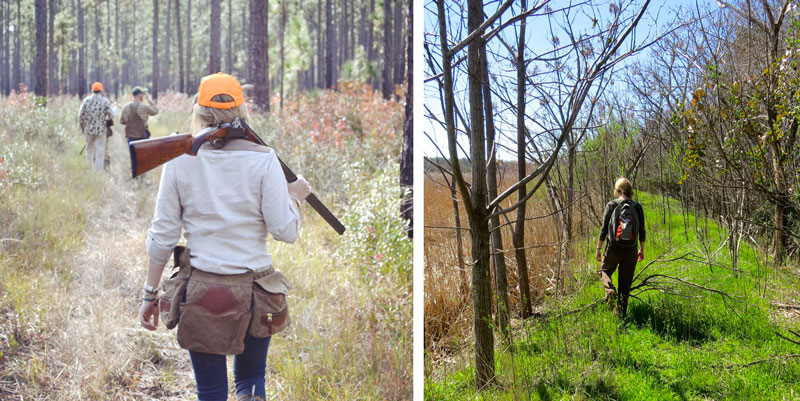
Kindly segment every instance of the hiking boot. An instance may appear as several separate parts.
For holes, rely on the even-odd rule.
[[[614,311],[612,312],[618,313],[617,302],[617,293],[613,290],[607,294],[606,298],[608,305],[609,310]]]

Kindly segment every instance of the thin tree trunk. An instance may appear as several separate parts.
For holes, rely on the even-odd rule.
[[[370,0],[369,5],[369,16],[366,23],[366,45],[367,59],[370,63],[375,59],[374,51],[374,26],[372,18],[373,18],[375,11],[375,0]],[[374,85],[374,79],[373,82]]]
[[[400,1],[397,1],[394,8],[394,22],[393,20],[394,36],[393,43],[397,46],[403,46],[404,39],[403,34],[404,27],[403,20],[403,8]],[[405,76],[404,68],[405,66],[403,52],[392,52],[394,55],[393,85],[401,85]]]
[[[6,42],[7,38],[8,23],[6,9],[6,0],[0,0],[0,23],[4,29],[0,29],[0,46],[2,46],[2,59],[0,59],[0,89],[3,95],[8,95],[8,85],[6,73],[8,65],[8,46]]]
[[[151,74],[152,86],[152,92],[153,98],[157,98],[158,92],[158,74],[160,70],[159,66],[158,43],[158,28],[159,24],[158,19],[158,6],[159,0],[153,0],[153,24],[152,47],[152,70]]]
[[[400,170],[400,183],[401,187],[408,188],[409,192],[405,199],[403,200],[401,208],[401,214],[408,224],[408,237],[413,239],[413,136],[413,71],[409,67],[406,79],[407,85],[404,128],[404,138],[403,151],[401,155]],[[409,28],[407,32],[408,37],[406,51],[408,60],[410,66],[413,52],[412,39],[412,32]],[[413,1],[408,1],[409,21],[409,27],[411,17],[413,14]]]
[[[483,389],[494,380],[494,338],[491,326],[492,317],[491,310],[490,248],[487,202],[486,162],[482,88],[481,80],[477,74],[470,74],[468,81],[469,90],[472,172],[472,180],[471,193],[472,207],[468,212],[470,223],[472,250],[472,284],[474,319],[475,349],[476,389]],[[478,29],[483,20],[483,0],[468,0],[468,30],[472,32]],[[468,67],[470,71],[479,71],[481,67],[481,52],[484,44],[481,40],[474,40],[468,46]],[[388,45],[383,52],[389,50]],[[389,28],[386,33],[392,32]]]
[[[383,7],[384,16],[383,23],[383,65],[381,82],[382,80],[382,91],[383,97],[387,99],[391,97],[393,84],[392,75],[392,51],[391,53],[392,26],[391,0],[383,0]]]
[[[171,21],[172,15],[172,2],[167,0],[166,21],[164,28],[164,40],[165,38],[164,49],[163,72],[161,72],[162,86],[165,91],[172,88],[170,75],[171,63],[171,33],[172,25]]]
[[[92,81],[102,81],[99,57],[99,48],[98,44],[101,40],[101,29],[99,8],[98,3],[94,3],[94,8],[95,34],[92,42],[93,46],[92,71]]]
[[[209,63],[207,73],[209,74],[213,74],[221,71],[220,36],[220,22],[221,0],[211,0],[210,15],[210,44]]]
[[[233,74],[233,40],[232,38],[234,30],[232,24],[232,16],[233,12],[232,7],[232,1],[228,0],[228,27],[226,41],[226,70],[229,74]]]
[[[58,93],[57,67],[57,57],[55,42],[55,16],[57,13],[57,0],[49,0],[48,9],[48,41],[49,45],[48,54],[48,93],[53,94],[53,95]]]
[[[280,95],[279,106],[281,110],[283,106],[284,90],[285,68],[285,29],[286,11],[285,0],[281,0],[281,7],[280,30],[280,75],[279,79],[280,89]]]
[[[247,27],[247,5],[243,3],[241,16],[242,20],[241,30],[242,34],[241,35],[242,37],[241,50],[246,53],[248,50],[249,30],[244,27]],[[246,63],[242,63],[243,67],[243,70],[240,70],[240,76],[247,76]]]
[[[317,29],[317,70],[316,83],[315,87],[319,88],[324,86],[325,68],[324,53],[325,47],[322,38],[323,31],[322,16],[322,0],[317,0],[317,19],[316,23]]]
[[[196,86],[192,77],[192,49],[191,45],[192,31],[192,21],[191,17],[192,13],[192,0],[187,0],[186,12],[187,14],[186,35],[186,89],[188,94],[193,94],[196,90]]]
[[[34,77],[35,81],[34,88],[36,95],[41,96],[47,96],[47,35],[48,31],[47,22],[47,0],[35,0],[34,5],[36,32],[35,31],[36,53],[34,67]]]
[[[502,236],[499,216],[495,216],[490,219],[489,224],[491,231],[491,246],[495,277],[495,295],[497,299],[497,315],[500,331],[504,338],[509,339],[509,306],[507,272]],[[489,157],[487,172],[488,199],[496,199],[498,190],[497,173],[497,160],[495,140],[496,134],[494,125],[487,57],[483,42],[480,47],[480,71],[482,84],[484,116],[486,127],[487,148]]]
[[[84,95],[86,90],[86,53],[85,48],[86,44],[85,37],[85,29],[84,12],[82,4],[82,0],[77,0],[78,22],[78,40],[80,48],[78,54],[78,79],[77,83],[78,89],[78,94],[81,99]]]
[[[115,97],[119,97],[120,76],[119,72],[120,58],[121,50],[119,46],[119,0],[115,0],[115,23],[114,46],[115,57],[114,78],[114,91]]]
[[[359,27],[358,43],[363,47],[366,55],[367,50],[368,52],[366,41],[367,33],[366,29],[367,23],[367,10],[366,5],[362,2],[360,10]]]
[[[269,101],[270,94],[268,68],[268,39],[267,34],[268,10],[268,6],[267,2],[256,0],[250,0],[250,48],[249,50],[250,80],[254,85],[254,100],[257,105],[267,111],[269,111]]]
[[[178,85],[180,93],[186,93],[185,86],[185,69],[183,51],[183,43],[181,27],[180,0],[175,0],[175,16],[177,35],[178,56],[179,70],[179,81]]]
[[[124,62],[122,68],[122,84],[123,86],[131,83],[130,74],[131,65],[132,61],[130,56],[131,52],[130,50],[135,49],[135,45],[128,49],[129,38],[129,34],[128,23],[127,19],[123,22],[122,44],[122,48],[127,50],[121,52]]]
[[[325,84],[327,89],[333,89],[334,85],[333,68],[334,37],[332,11],[332,0],[326,0],[326,37]]]
[[[517,75],[517,166],[518,180],[522,180],[527,176],[525,150],[526,139],[525,118],[525,106],[526,66],[524,57],[525,45],[526,19],[522,18],[521,22],[516,59]],[[527,263],[526,252],[524,248],[525,232],[526,203],[521,203],[517,210],[515,225],[512,235],[517,265],[518,281],[520,296],[521,315],[524,320],[532,315],[532,304]],[[526,194],[526,186],[520,186],[518,193],[518,201],[522,201]],[[521,13],[527,9],[527,0],[521,0]]]

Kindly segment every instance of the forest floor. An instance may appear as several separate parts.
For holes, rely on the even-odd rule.
[[[153,211],[160,169],[147,173],[139,183],[130,179],[129,156],[121,127],[116,126],[109,147],[111,170],[100,174],[89,171],[81,151],[83,140],[76,128],[77,99],[59,97],[47,108],[35,108],[0,99],[13,109],[4,113],[10,121],[0,128],[0,194],[0,361],[0,400],[196,400],[194,379],[187,352],[178,346],[174,333],[161,326],[154,333],[141,328],[138,319],[142,284],[146,274],[147,258],[144,242]],[[397,215],[399,192],[385,189],[399,177],[396,161],[400,146],[386,155],[364,154],[361,160],[374,160],[367,168],[342,165],[338,184],[353,191],[348,194],[329,192],[329,185],[318,184],[314,189],[350,231],[340,238],[309,208],[304,208],[301,236],[294,245],[268,240],[276,264],[294,286],[289,298],[293,326],[272,339],[267,362],[267,399],[284,400],[329,399],[411,399],[411,244],[405,237],[402,219],[384,213]],[[150,122],[155,137],[186,128],[188,117],[179,114],[187,109],[185,99],[164,98],[161,115]],[[304,155],[282,153],[282,157],[313,184],[327,181],[306,172],[312,169],[330,170]],[[254,114],[254,127],[266,141],[275,143],[283,126]],[[359,91],[341,94],[343,104],[357,105],[366,95]],[[305,150],[326,144],[316,142],[302,145],[285,143],[286,147]],[[389,103],[392,117],[402,116],[402,107]],[[376,226],[370,238],[360,239],[368,226]],[[370,204],[372,215],[363,217],[365,204]],[[396,118],[388,118],[392,130],[398,127]],[[359,148],[345,140],[342,146]]]
[[[565,292],[538,299],[537,316],[526,320],[513,319],[511,339],[505,342],[496,335],[495,346],[496,381],[493,386],[479,393],[474,390],[474,353],[471,333],[450,334],[438,343],[427,342],[425,400],[467,400],[472,399],[535,400],[800,400],[800,347],[780,337],[800,341],[790,330],[800,333],[800,267],[795,263],[777,268],[763,265],[764,254],[753,244],[742,240],[738,270],[733,270],[725,240],[728,233],[715,222],[683,209],[676,200],[640,193],[639,199],[646,211],[647,242],[646,259],[638,264],[634,285],[648,283],[632,292],[628,315],[623,321],[612,313],[605,302],[594,256],[595,234],[574,244],[575,256],[564,279]],[[442,267],[426,265],[426,272]]]

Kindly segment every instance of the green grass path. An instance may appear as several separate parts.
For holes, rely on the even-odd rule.
[[[474,371],[472,366],[462,366],[440,379],[428,379],[425,385],[426,400],[464,399],[539,400],[800,400],[800,347],[778,337],[775,331],[788,335],[788,329],[799,330],[798,315],[771,307],[770,302],[791,302],[790,298],[800,299],[800,271],[797,267],[767,268],[760,262],[752,245],[742,241],[738,272],[731,271],[731,256],[725,243],[726,231],[714,222],[683,211],[677,201],[646,194],[639,194],[646,213],[647,243],[645,260],[637,265],[637,274],[652,262],[633,284],[654,273],[682,279],[695,286],[660,276],[649,279],[659,290],[633,291],[627,318],[623,321],[614,316],[602,302],[582,312],[563,317],[527,321],[513,334],[515,352],[501,351],[496,352],[497,386],[478,394],[474,390]],[[604,295],[598,277],[589,270],[598,268],[593,259],[594,239],[589,246],[578,250],[575,266],[587,266],[576,277],[581,290],[564,300],[548,316],[581,309]],[[718,290],[728,295],[705,290],[700,287]]]

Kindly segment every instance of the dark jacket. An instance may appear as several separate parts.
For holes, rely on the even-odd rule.
[[[613,200],[607,203],[604,214],[603,223],[598,241],[606,241],[608,234],[609,224],[614,210],[618,204]],[[636,202],[634,209],[638,215],[639,223],[639,229],[638,238],[640,242],[645,241],[646,237],[645,224],[645,219],[643,209],[640,203]]]

